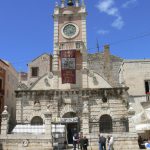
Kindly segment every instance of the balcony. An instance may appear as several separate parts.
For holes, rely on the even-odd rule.
[[[0,96],[4,96],[4,90],[2,89],[0,89]]]
[[[67,42],[60,42],[59,45],[59,50],[71,50],[69,49],[76,50],[84,50],[85,48],[85,46],[83,42],[81,41],[71,41]]]

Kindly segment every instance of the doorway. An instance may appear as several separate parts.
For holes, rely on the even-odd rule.
[[[77,123],[69,123],[65,126],[67,126],[67,136],[68,144],[73,144],[73,136],[76,132],[77,135],[78,131],[78,127]]]
[[[73,136],[74,134],[79,132],[79,120],[76,113],[74,112],[67,112],[67,113],[63,115],[63,118],[62,116],[63,123],[66,127],[66,139],[68,144],[73,144]]]

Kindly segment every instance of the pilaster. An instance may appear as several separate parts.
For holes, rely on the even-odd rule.
[[[82,98],[83,102],[83,106],[82,119],[82,130],[83,134],[87,136],[88,138],[89,134],[89,104],[88,100],[89,102],[89,97],[87,96],[83,96]]]
[[[48,110],[44,113],[45,119],[45,134],[48,135],[49,135],[50,139],[52,139],[51,134],[51,130],[52,126],[51,121],[52,123],[52,115]]]
[[[58,75],[59,67],[59,59],[58,61],[59,57],[58,59],[59,53],[58,38],[58,33],[59,35],[58,30],[58,15],[54,15],[54,47],[53,62],[53,67],[54,81],[54,88],[56,88],[56,90],[59,86],[59,79]],[[59,8],[54,8],[57,9]]]

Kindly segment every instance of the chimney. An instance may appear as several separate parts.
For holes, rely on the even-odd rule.
[[[112,85],[113,84],[112,81],[113,81],[112,78],[112,67],[110,53],[110,46],[108,45],[104,45],[104,69],[103,67],[104,71],[104,75],[109,83]]]

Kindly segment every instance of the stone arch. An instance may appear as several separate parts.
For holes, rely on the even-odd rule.
[[[31,121],[31,125],[43,125],[43,119],[42,118],[38,116],[34,116]]]
[[[65,114],[66,114],[70,112],[76,113],[75,109],[69,105],[66,105],[62,110],[60,114],[61,119]]]
[[[35,112],[32,113],[29,118],[30,124],[31,122],[31,120],[36,116],[37,116],[43,119],[43,124],[45,121],[45,119],[44,114],[43,114],[40,112],[35,111]]]
[[[112,112],[108,109],[107,110],[105,109],[106,110],[101,110],[98,115],[98,121],[99,119],[102,115],[110,115],[112,119],[113,117],[113,116]]]

